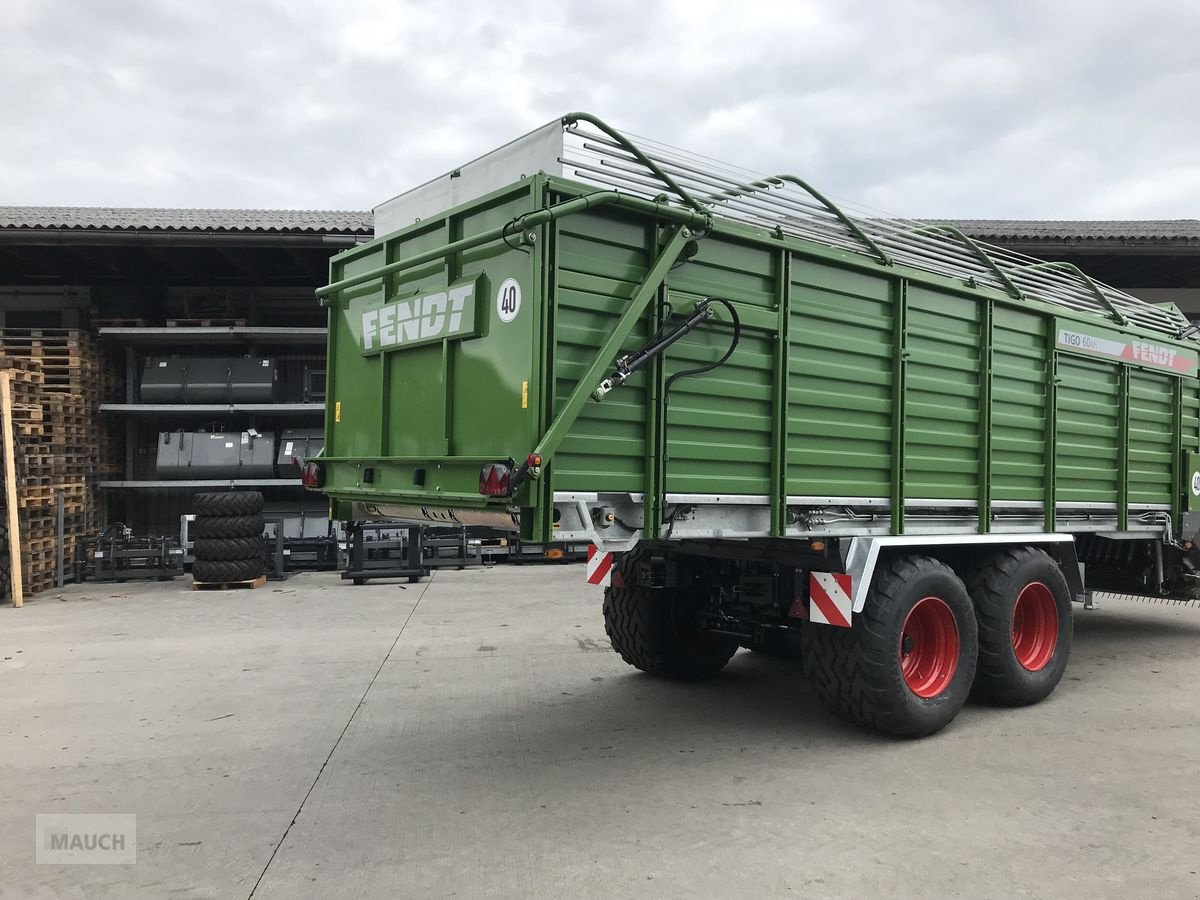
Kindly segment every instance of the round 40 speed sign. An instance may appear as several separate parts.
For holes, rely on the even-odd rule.
[[[516,279],[511,277],[506,279],[500,284],[496,298],[497,315],[503,323],[510,323],[515,319],[520,309],[521,303],[521,290],[520,285]]]

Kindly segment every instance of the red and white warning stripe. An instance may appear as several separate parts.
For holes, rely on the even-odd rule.
[[[810,575],[810,618],[811,622],[850,628],[852,612],[852,579],[850,575],[839,573],[813,572]]]
[[[609,586],[614,560],[614,554],[610,551],[601,551],[595,544],[589,544],[587,552],[586,577],[587,584]]]

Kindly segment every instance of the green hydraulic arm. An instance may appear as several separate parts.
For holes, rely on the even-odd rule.
[[[552,457],[559,447],[623,344],[656,295],[660,286],[693,237],[691,229],[686,226],[679,226],[672,232],[615,325],[608,335],[587,370],[580,378],[571,394],[532,452],[519,465],[510,483],[513,491],[528,477],[540,475],[540,467]]]

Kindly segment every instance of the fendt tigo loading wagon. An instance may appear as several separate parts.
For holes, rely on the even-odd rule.
[[[1092,590],[1190,600],[1200,584],[1193,539],[1200,524],[1200,389],[1196,330],[1175,306],[1145,302],[1095,281],[1070,264],[1039,261],[976,242],[952,226],[848,214],[794,175],[764,177],[648,141],[634,142],[588,114],[571,114],[378,207],[375,240],[336,256],[319,299],[330,311],[325,453],[305,468],[304,483],[327,494],[339,519],[384,518],[518,528],[523,541],[590,541],[588,581],[606,583],[602,614],[613,646],[632,667],[669,678],[696,679],[718,673],[739,647],[798,657],[823,703],[846,719],[902,736],[927,735],[950,723],[970,693],[1009,706],[1041,701],[1061,680],[1071,646],[1073,601],[1092,607]]]

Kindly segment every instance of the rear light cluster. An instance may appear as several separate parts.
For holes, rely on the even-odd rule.
[[[305,488],[322,488],[325,482],[325,472],[323,466],[319,463],[310,461],[305,464],[302,471],[302,483]]]
[[[510,467],[503,463],[490,463],[484,465],[480,471],[478,491],[482,496],[497,497],[507,497],[511,494],[510,483],[512,473]]]

